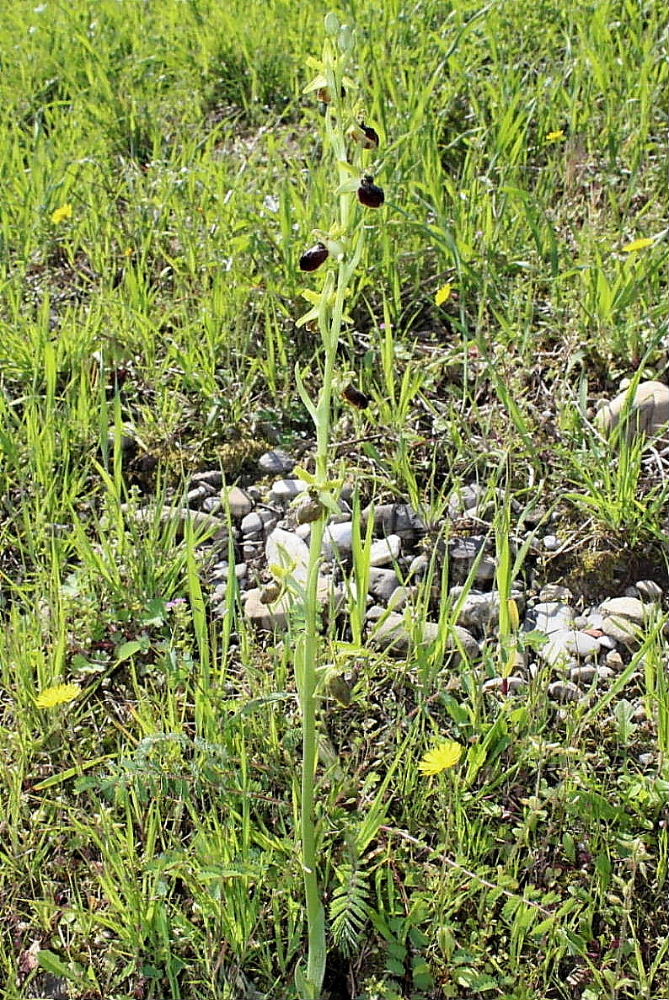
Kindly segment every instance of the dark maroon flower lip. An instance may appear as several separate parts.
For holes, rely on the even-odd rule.
[[[370,401],[368,396],[352,384],[349,384],[342,392],[343,398],[350,404],[358,409],[366,409],[369,405]]]
[[[380,140],[378,134],[374,128],[365,124],[364,122],[359,122],[359,127],[364,134],[367,141],[366,148],[378,148]]]
[[[362,179],[357,193],[359,202],[369,208],[379,208],[384,202],[385,196],[383,189],[375,184],[373,178],[369,175],[365,175]]]
[[[327,259],[329,255],[329,251],[323,243],[319,242],[303,253],[299,261],[299,266],[302,271],[309,272],[317,270]]]

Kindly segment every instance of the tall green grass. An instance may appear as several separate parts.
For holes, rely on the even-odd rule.
[[[308,438],[309,420],[294,383],[295,364],[313,364],[313,391],[324,359],[311,331],[294,327],[305,306],[297,260],[330,199],[329,165],[321,161],[319,108],[300,96],[321,46],[324,3],[16,1],[3,10],[0,38],[0,864],[0,982],[9,1000],[45,991],[45,971],[67,981],[74,998],[289,998],[306,937],[297,846],[299,728],[289,649],[248,631],[233,582],[224,619],[209,615],[199,536],[177,537],[175,522],[134,520],[133,508],[181,502],[192,470],[223,467],[229,479],[247,474],[258,447]],[[513,500],[559,507],[565,529],[578,535],[587,509],[587,543],[653,554],[662,543],[663,498],[642,455],[631,452],[622,468],[588,431],[587,405],[633,374],[665,376],[667,37],[661,6],[649,0],[542,1],[530,8],[512,1],[350,2],[336,11],[358,27],[358,71],[383,141],[384,219],[370,219],[338,358],[374,401],[353,429],[335,412],[334,442],[359,441],[345,456],[362,496],[410,498],[439,529],[452,482],[494,480],[497,468],[509,468],[507,501],[496,501],[500,591],[524,573],[502,538]],[[506,702],[481,692],[482,672],[453,662],[447,642],[458,614],[457,601],[431,593],[441,571],[436,556],[416,603],[415,634],[428,616],[444,625],[438,643],[398,663],[364,645],[361,600],[350,587],[352,635],[326,634],[327,655],[354,688],[348,710],[326,698],[319,738],[316,837],[330,925],[327,991],[361,997],[655,1000],[667,984],[667,738],[666,642],[661,618],[607,695],[561,713],[545,699],[547,671]],[[427,784],[416,763],[440,734],[469,748],[461,768]],[[64,680],[82,685],[80,698],[53,711],[37,708],[37,693]],[[487,644],[484,671],[499,672],[509,621]],[[365,577],[368,541],[357,522],[356,576]],[[454,293],[439,307],[434,293],[447,282]],[[642,236],[653,245],[627,254],[624,248]],[[630,718],[622,702],[642,704],[644,714]]]

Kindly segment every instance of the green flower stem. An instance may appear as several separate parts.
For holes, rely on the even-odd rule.
[[[325,524],[321,518],[312,524],[309,567],[305,595],[305,631],[301,646],[302,658],[301,672],[302,686],[300,694],[302,723],[301,839],[308,940],[307,983],[313,990],[312,996],[315,1000],[319,997],[325,972],[326,954],[324,909],[321,901],[316,870],[316,837],[314,815],[314,792],[316,761],[316,692],[317,680],[316,665],[318,654],[318,621],[317,588],[321,548]]]
[[[308,940],[306,983],[298,976],[298,982],[306,995],[304,1000],[319,1000],[325,973],[326,957],[325,916],[318,885],[314,807],[317,752],[316,713],[318,694],[318,672],[320,645],[320,610],[318,586],[322,546],[328,511],[324,508],[321,515],[311,526],[309,563],[303,598],[303,632],[296,653],[296,662],[302,723],[302,764],[300,829]],[[342,328],[346,293],[362,254],[364,235],[362,227],[350,233],[355,197],[350,190],[341,192],[339,199],[339,228],[345,249],[344,256],[339,262],[335,279],[329,272],[322,292],[318,323],[324,350],[323,380],[314,412],[316,431],[315,490],[330,492],[328,468],[331,427],[333,386],[338,347]],[[328,108],[326,120],[326,134],[337,164],[337,175],[340,188],[348,181],[346,141],[343,125],[344,117],[341,95],[344,58],[337,53],[331,41],[327,39],[324,55],[331,92],[337,96],[333,102],[334,113]]]

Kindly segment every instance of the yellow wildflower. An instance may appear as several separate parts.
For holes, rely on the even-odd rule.
[[[73,207],[71,203],[66,203],[55,209],[51,216],[51,221],[56,225],[70,218],[73,213]]]
[[[639,238],[626,245],[621,250],[626,253],[632,253],[647,248],[653,244],[653,238]]]
[[[44,689],[36,699],[36,703],[39,708],[51,708],[73,701],[80,693],[81,689],[78,684],[61,684]]]
[[[435,775],[447,769],[456,765],[460,760],[463,750],[462,746],[455,741],[448,740],[426,753],[421,760],[418,765],[419,770],[426,776]]]
[[[447,302],[451,296],[452,288],[452,284],[445,284],[438,289],[435,296],[435,305],[440,306]]]
[[[563,129],[558,129],[560,130],[555,130],[548,133],[545,138],[546,143],[556,143],[563,140],[565,137],[565,133]]]

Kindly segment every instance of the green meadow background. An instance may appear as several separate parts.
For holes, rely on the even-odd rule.
[[[0,993],[9,1000],[54,994],[55,982],[79,1000],[294,998],[293,969],[304,950],[302,875],[295,837],[300,751],[290,644],[272,643],[246,628],[232,583],[227,618],[210,617],[197,537],[176,538],[174,525],[125,517],[121,506],[180,501],[195,470],[223,469],[229,482],[249,482],[257,455],[276,444],[296,451],[312,434],[295,386],[295,364],[314,390],[320,377],[317,333],[294,326],[317,279],[299,273],[298,258],[335,216],[335,166],[322,156],[322,112],[303,91],[322,46],[325,3],[238,0],[7,0],[0,19]],[[591,430],[589,406],[633,375],[663,378],[667,331],[667,140],[669,125],[669,34],[663,5],[653,0],[360,1],[334,8],[356,28],[357,81],[367,120],[382,135],[377,176],[387,205],[372,217],[341,347],[341,370],[373,399],[365,418],[336,412],[335,440],[364,497],[408,499],[438,524],[454,484],[503,483],[516,504],[555,508],[575,543],[574,578],[605,577],[609,553],[664,569],[660,520],[666,496],[663,480],[636,453],[620,467]],[[318,823],[331,952],[326,987],[333,1000],[484,997],[526,1000],[656,1000],[668,990],[667,813],[669,730],[665,640],[660,620],[607,695],[558,715],[544,696],[546,677],[526,697],[504,702],[483,696],[474,671],[444,664],[443,647],[400,662],[360,651],[352,707],[323,703]],[[460,769],[426,781],[416,764],[440,735],[479,748]],[[39,691],[64,681],[82,685],[79,699],[51,710],[36,706]]]

